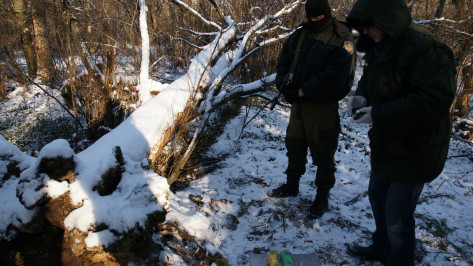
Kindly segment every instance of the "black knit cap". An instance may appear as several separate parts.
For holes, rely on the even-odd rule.
[[[307,0],[305,6],[306,16],[314,18],[320,15],[325,15],[325,17],[330,17],[331,15],[331,8],[328,2],[328,0]]]

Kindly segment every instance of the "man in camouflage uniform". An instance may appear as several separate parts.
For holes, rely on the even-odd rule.
[[[361,34],[357,44],[357,50],[365,53],[366,65],[355,95],[348,100],[347,107],[353,114],[357,110],[362,114],[352,122],[373,124],[367,135],[369,135],[371,151],[371,172],[368,194],[377,230],[372,234],[372,243],[369,247],[354,245],[346,250],[349,254],[371,260],[378,260],[391,265],[414,265],[415,251],[415,226],[414,213],[418,199],[425,183],[433,180],[442,172],[448,151],[451,127],[451,121],[449,111],[454,98],[456,89],[455,74],[455,65],[451,49],[420,26],[413,24],[411,16],[405,0],[358,0],[348,15],[347,20]]]
[[[292,79],[282,92],[286,100],[292,104],[289,124],[285,141],[287,150],[288,164],[286,171],[287,182],[267,194],[272,197],[281,197],[296,196],[299,191],[299,180],[306,170],[307,152],[309,148],[314,163],[318,167],[315,181],[317,188],[315,200],[309,210],[309,218],[314,219],[319,218],[328,208],[329,191],[335,184],[335,168],[334,155],[338,145],[338,138],[340,131],[340,120],[338,110],[338,101],[345,97],[351,88],[355,58],[353,46],[353,41],[349,27],[333,18],[331,14],[331,9],[327,0],[307,0],[305,9],[308,22],[301,24],[300,28],[295,31],[283,45],[277,67],[276,86],[280,87],[287,73],[293,73]],[[298,53],[295,68],[291,66],[294,60]],[[300,53],[295,52],[300,44]]]

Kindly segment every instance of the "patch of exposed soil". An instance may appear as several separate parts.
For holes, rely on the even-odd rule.
[[[61,254],[63,234],[63,230],[54,226],[50,225],[46,227],[44,232],[35,234],[19,232],[15,238],[12,241],[0,240],[0,265],[32,265],[39,266],[46,265],[48,266],[61,265]]]

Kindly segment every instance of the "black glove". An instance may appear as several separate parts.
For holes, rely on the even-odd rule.
[[[299,97],[298,96],[298,89],[295,89],[293,85],[292,87],[292,84],[288,84],[288,85],[284,87],[282,91],[281,91],[286,101],[291,104],[297,101]]]

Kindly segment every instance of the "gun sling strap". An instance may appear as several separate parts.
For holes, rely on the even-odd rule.
[[[288,79],[287,84],[288,82],[288,84],[292,82],[293,74],[295,70],[297,62],[299,57],[300,51],[307,29],[305,28],[304,27],[299,38],[298,44],[296,49],[294,58],[292,62]]]

